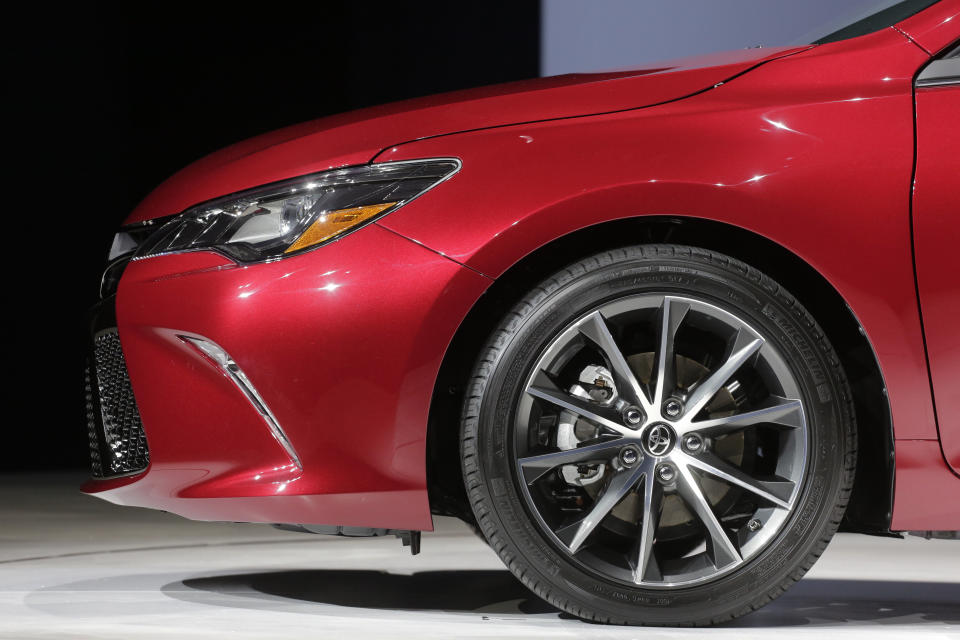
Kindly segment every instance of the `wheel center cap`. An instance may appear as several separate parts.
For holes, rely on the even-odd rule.
[[[664,423],[655,423],[648,427],[643,433],[641,437],[641,443],[646,452],[652,456],[657,457],[662,457],[672,450],[676,442],[676,434],[672,427]]]

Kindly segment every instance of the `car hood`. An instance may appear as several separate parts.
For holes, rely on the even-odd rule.
[[[125,221],[129,224],[177,213],[200,202],[271,182],[336,167],[369,163],[381,150],[416,139],[513,124],[611,112],[654,105],[688,96],[730,79],[763,62],[805,49],[805,47],[751,49],[661,63],[644,68],[601,73],[573,74],[491,86],[431,96],[346,113],[291,126],[232,145],[199,160],[173,175],[147,196]]]

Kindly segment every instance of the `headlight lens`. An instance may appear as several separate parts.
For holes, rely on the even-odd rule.
[[[252,262],[287,256],[328,242],[409,202],[456,172],[460,166],[459,160],[445,158],[380,164],[328,171],[268,185],[205,203],[189,209],[159,229],[137,248],[134,259],[193,250],[216,250],[240,262]]]

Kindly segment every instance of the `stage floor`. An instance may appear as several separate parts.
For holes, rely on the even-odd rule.
[[[82,475],[0,475],[0,638],[277,638],[583,638],[744,638],[761,631],[779,640],[819,635],[824,638],[960,638],[960,541],[878,538],[839,534],[807,577],[771,605],[734,623],[708,630],[622,628],[588,624],[562,614],[530,593],[505,570],[495,554],[456,520],[439,518],[437,532],[424,535],[422,553],[412,557],[396,538],[350,539],[281,532],[267,526],[192,522],[165,513],[118,507],[78,493]]]

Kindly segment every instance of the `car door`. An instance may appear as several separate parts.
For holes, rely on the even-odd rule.
[[[960,42],[956,42],[923,69],[916,78],[916,169],[913,197],[913,222],[917,283],[941,444],[945,458],[954,470],[960,473]]]

